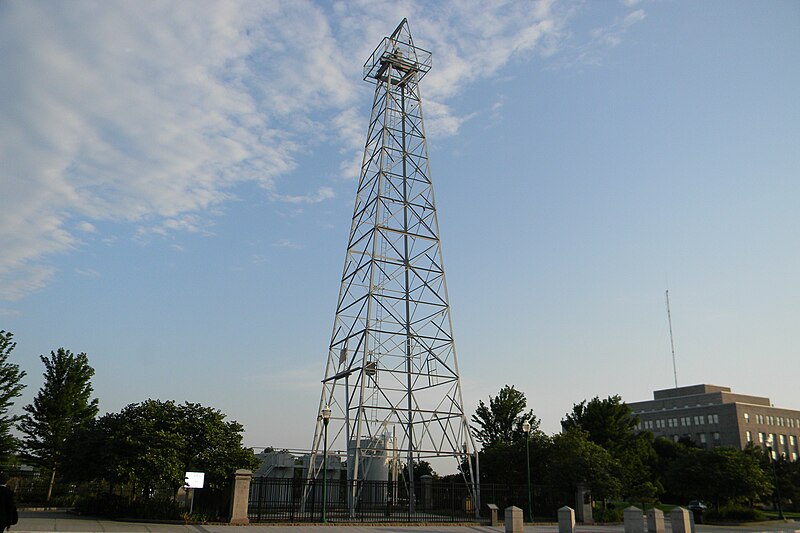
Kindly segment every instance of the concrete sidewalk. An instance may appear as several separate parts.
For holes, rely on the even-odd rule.
[[[493,527],[478,525],[449,525],[445,524],[429,525],[391,525],[377,526],[304,524],[298,525],[276,524],[260,524],[247,526],[167,524],[119,521],[77,516],[65,512],[55,511],[28,511],[20,513],[19,523],[11,528],[11,533],[55,532],[72,533],[344,533],[348,532],[363,533],[504,533],[504,527]],[[741,526],[717,526],[697,525],[697,533],[800,533],[800,523],[771,521]],[[576,533],[623,533],[624,529],[621,524],[608,526],[576,526]],[[525,533],[558,533],[558,528],[556,524],[547,525],[525,526]],[[671,533],[668,526],[667,533]]]

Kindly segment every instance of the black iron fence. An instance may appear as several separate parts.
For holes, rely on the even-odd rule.
[[[438,522],[479,522],[488,520],[490,514],[485,504],[494,503],[502,510],[512,505],[528,510],[528,486],[485,484],[480,487],[481,510],[476,514],[476,502],[469,486],[462,482],[425,482],[416,484],[412,495],[406,482],[383,482],[327,480],[324,484],[322,480],[254,478],[251,484],[249,507],[249,519],[253,522]],[[557,515],[557,509],[564,505],[574,505],[568,494],[555,494],[546,487],[534,486],[530,494],[537,520],[553,520]]]
[[[50,486],[51,475],[49,471],[5,469],[10,478],[7,484],[14,492],[17,503],[23,506],[42,506],[40,505],[71,507],[81,498],[95,494],[102,491],[102,484],[96,483],[66,483],[57,478],[48,501],[47,497]]]

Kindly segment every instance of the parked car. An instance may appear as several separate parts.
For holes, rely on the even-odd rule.
[[[704,511],[708,508],[707,507],[702,501],[698,500],[693,500],[689,502],[688,507],[687,505],[688,510],[693,511],[697,510]]]
[[[706,511],[707,507],[702,501],[698,500],[693,500],[689,502],[687,507],[689,511],[693,514],[693,517],[695,524],[703,524],[703,513]]]

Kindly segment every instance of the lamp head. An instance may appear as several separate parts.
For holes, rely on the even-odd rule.
[[[330,420],[331,416],[331,411],[330,407],[327,405],[322,409],[321,413],[321,417],[324,423],[326,423]]]
[[[525,433],[529,433],[531,429],[531,425],[529,421],[527,420],[525,421],[524,421],[522,425],[522,429]]]

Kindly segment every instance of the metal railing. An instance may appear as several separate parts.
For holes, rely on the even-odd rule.
[[[409,500],[407,485],[403,482],[384,482],[327,480],[323,491],[323,480],[253,478],[250,490],[249,517],[252,522],[323,522],[323,515],[327,522],[454,522],[476,521],[475,512],[468,486],[462,483],[429,483],[416,487],[413,506]]]
[[[489,514],[485,504],[494,502],[502,510],[512,505],[525,509],[527,505],[527,487],[522,485],[483,484],[480,489],[484,505],[477,517],[469,488],[465,483],[442,481],[416,484],[413,506],[409,500],[407,486],[404,482],[384,482],[328,480],[323,491],[323,480],[256,478],[251,481],[248,515],[252,522],[325,522],[342,523],[417,522],[488,522]],[[574,495],[556,493],[544,486],[533,486],[534,514],[539,521],[556,519],[558,507],[565,505],[573,505]]]

